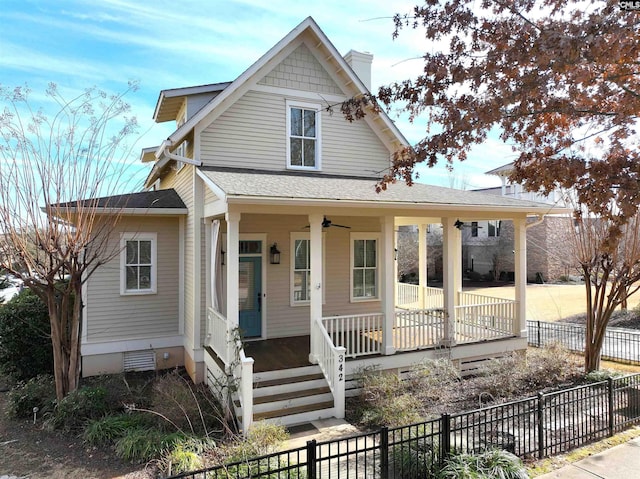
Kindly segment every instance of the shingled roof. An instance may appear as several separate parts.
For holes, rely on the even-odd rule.
[[[400,207],[409,204],[413,204],[437,207],[482,207],[494,210],[525,212],[536,214],[549,213],[550,205],[516,199],[473,191],[466,191],[418,183],[408,186],[402,182],[388,185],[386,191],[376,192],[376,179],[306,173],[216,168],[207,166],[199,168],[209,181],[225,194],[227,201],[232,202],[234,198],[246,200],[253,197],[257,203],[268,198],[284,200],[292,199],[305,200],[318,200],[348,202],[364,202],[378,204],[385,203]]]
[[[186,214],[187,208],[178,193],[173,189],[146,191],[105,197],[84,199],[58,204],[56,207],[62,209],[71,209],[87,207],[108,210],[121,210],[129,212],[147,212],[152,213],[161,210],[175,213],[176,214]]]

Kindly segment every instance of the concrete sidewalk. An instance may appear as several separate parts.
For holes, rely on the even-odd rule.
[[[597,478],[610,479],[630,479],[640,477],[640,436],[624,444],[619,445],[546,474],[537,477],[537,479],[550,479],[554,478],[571,479],[593,479]]]

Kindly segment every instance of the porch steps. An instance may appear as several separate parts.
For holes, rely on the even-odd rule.
[[[254,421],[265,420],[278,423],[287,426],[334,416],[334,407],[333,396],[319,366],[308,366],[297,368],[257,373],[254,374],[253,393],[254,400],[253,415]],[[238,398],[234,398],[234,405],[239,421],[242,417],[242,410]]]

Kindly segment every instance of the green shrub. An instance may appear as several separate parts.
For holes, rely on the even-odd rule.
[[[584,379],[586,383],[595,383],[605,381],[609,379],[615,379],[623,376],[623,373],[615,371],[607,370],[598,370],[589,372],[585,375]]]
[[[0,372],[13,376],[19,380],[26,380],[40,375],[53,373],[53,358],[50,334],[50,324],[47,306],[33,293],[29,289],[25,289],[0,308]]]
[[[118,440],[126,435],[128,431],[132,429],[145,427],[150,425],[150,420],[146,415],[137,413],[133,414],[123,413],[123,414],[107,416],[99,419],[91,420],[87,423],[83,433],[83,440],[90,445],[106,445],[115,444]]]
[[[33,417],[33,412],[34,408],[38,408],[38,416],[53,411],[56,398],[54,377],[47,375],[41,375],[20,383],[13,389],[8,394],[7,413],[10,417],[21,418]]]
[[[216,444],[212,440],[189,437],[185,437],[177,440],[163,455],[158,464],[161,471],[168,475],[177,474],[203,468],[205,465],[204,453],[209,450],[215,448]]]
[[[124,460],[135,462],[149,461],[160,457],[163,451],[167,450],[179,441],[185,437],[179,433],[165,433],[154,427],[147,427],[145,428],[135,428],[130,430],[122,437],[116,441],[115,448],[117,456]]]
[[[493,479],[497,478],[502,479],[528,479],[528,474],[520,459],[507,451],[492,449],[478,454],[462,453],[452,455],[446,461],[438,477],[441,479]]]
[[[47,420],[47,426],[53,429],[60,429],[64,431],[71,431],[81,429],[89,420],[101,418],[110,411],[106,400],[107,394],[105,388],[98,386],[96,387],[83,387],[71,392],[65,397],[57,403],[53,412]]]

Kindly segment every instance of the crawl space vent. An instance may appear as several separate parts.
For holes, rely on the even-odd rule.
[[[155,353],[154,351],[133,351],[129,352],[125,352],[123,360],[124,362],[124,371],[141,371],[154,370],[156,362]]]

